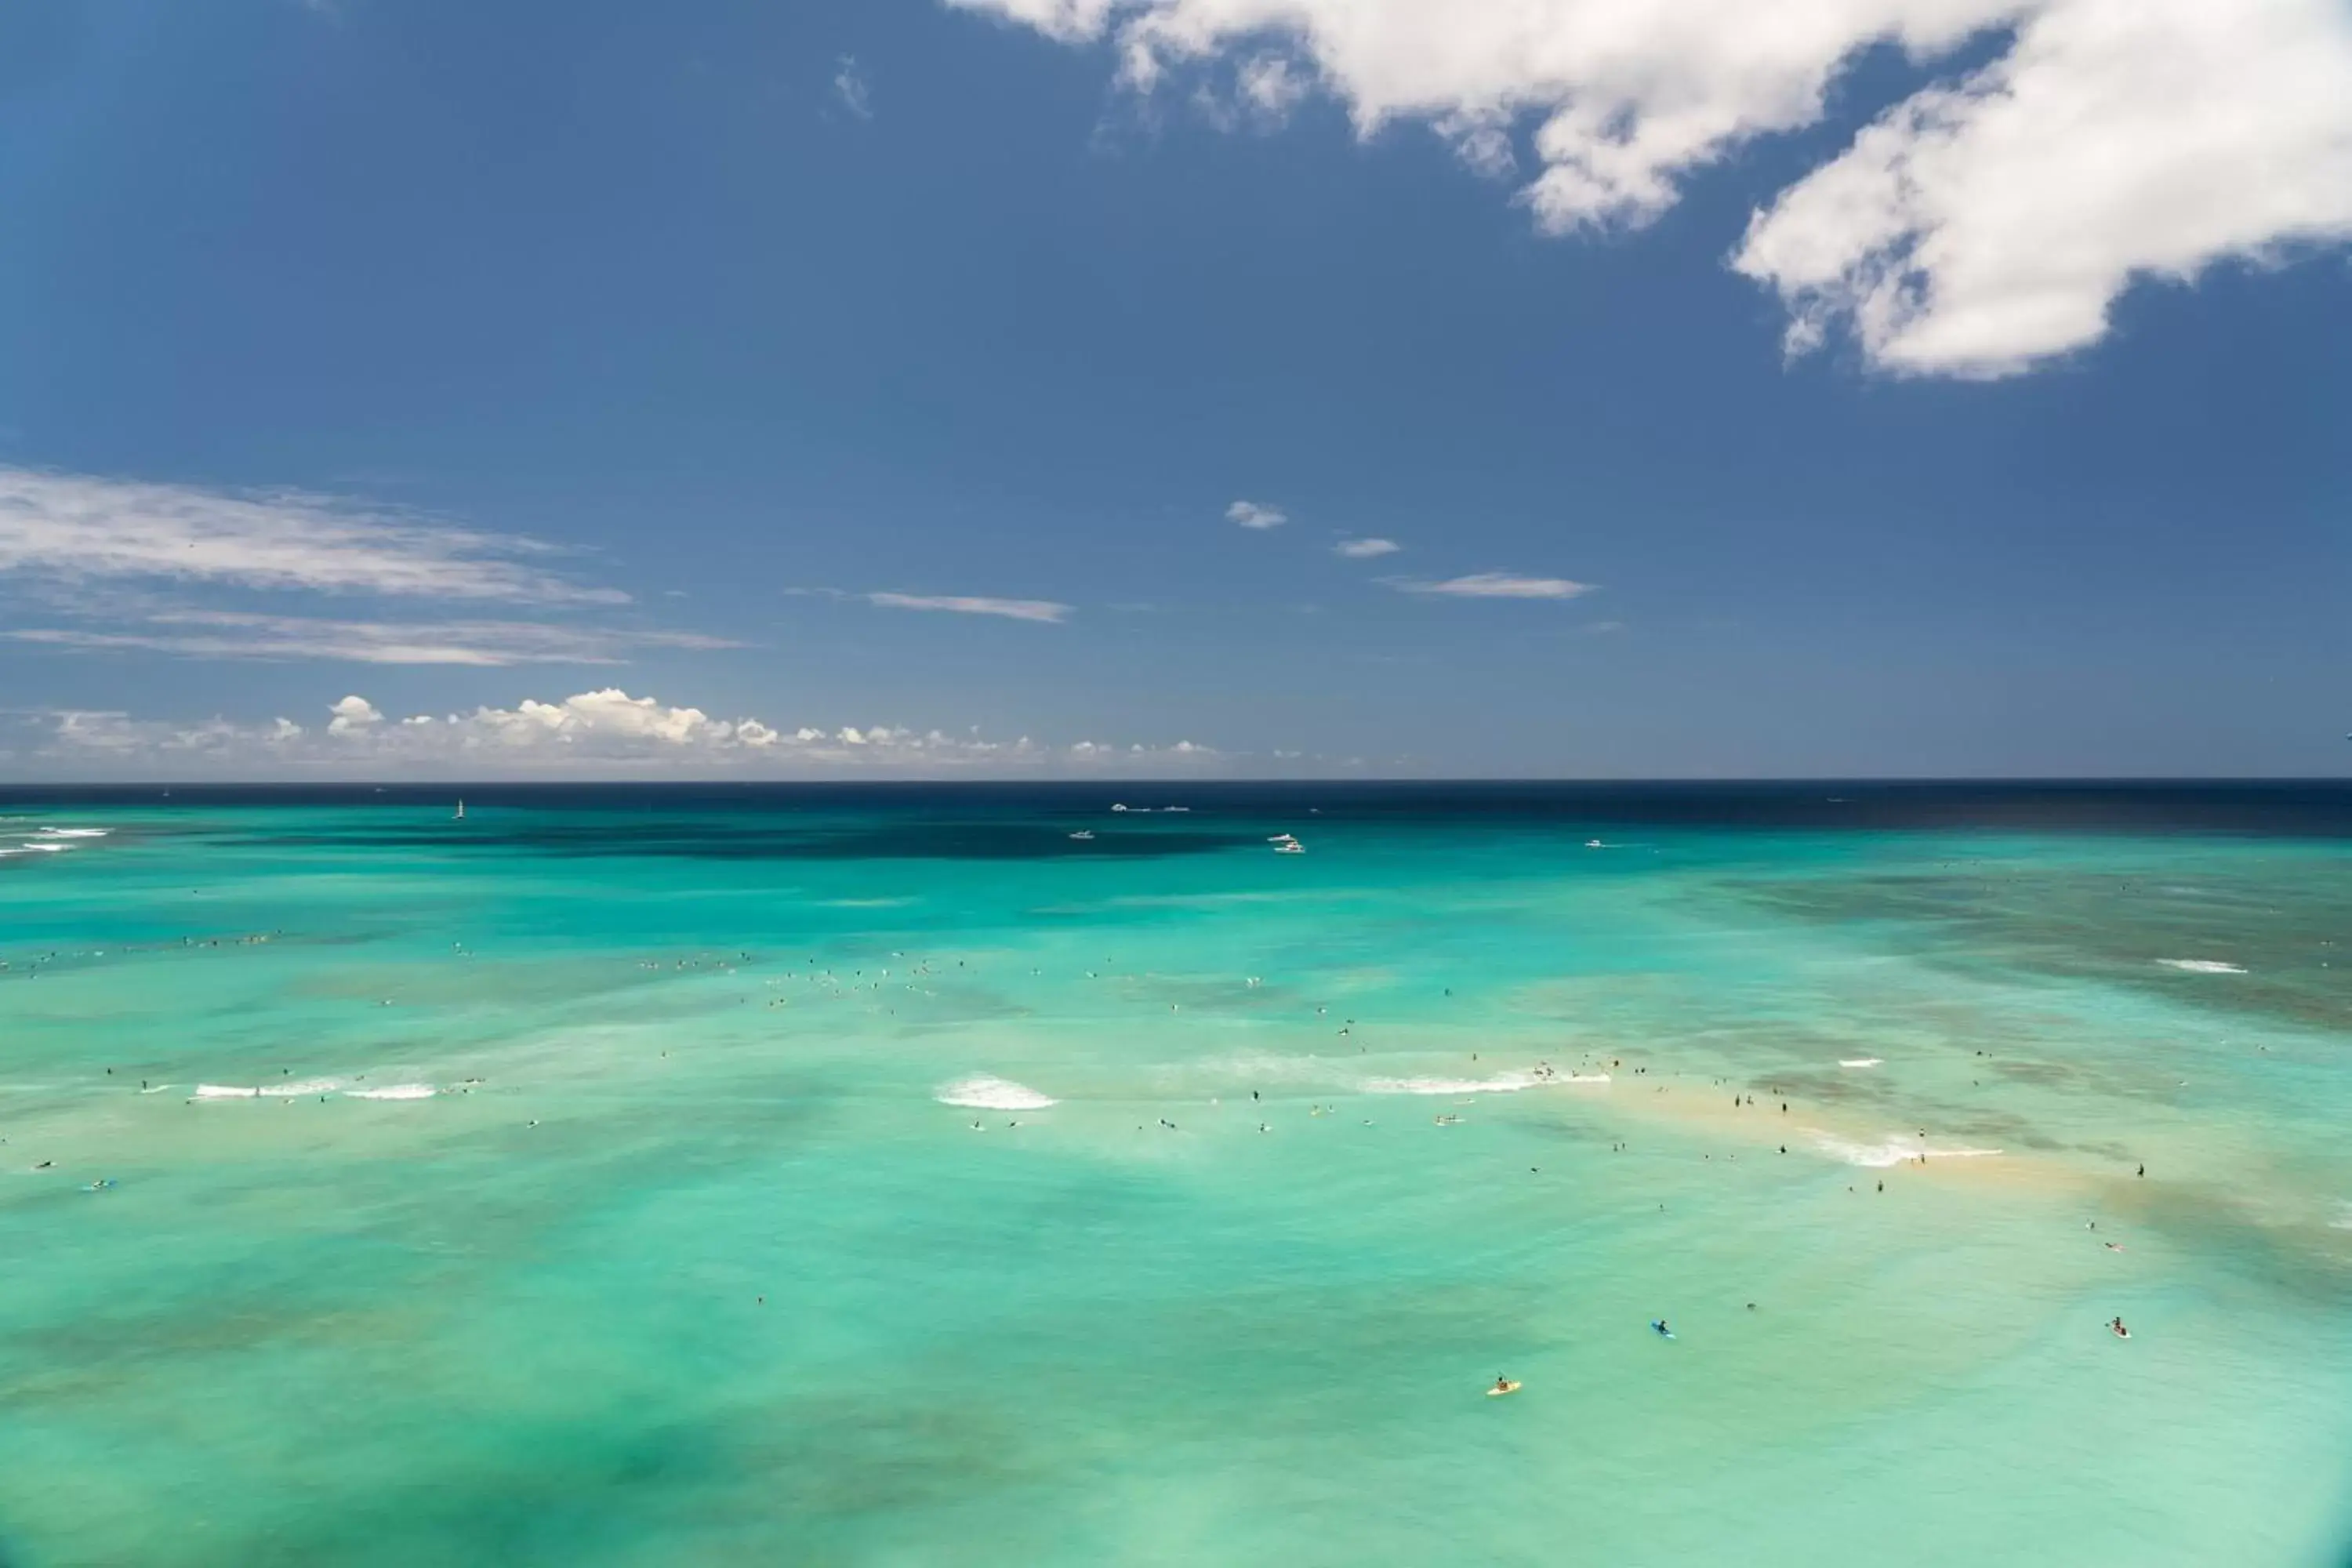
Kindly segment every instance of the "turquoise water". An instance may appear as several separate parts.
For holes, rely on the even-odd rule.
[[[2352,793],[2289,813],[2263,797],[1864,803],[1474,795],[1190,789],[1191,813],[1109,813],[1107,793],[470,792],[466,821],[413,794],[27,799],[0,833],[0,1559],[11,1564],[565,1563],[2342,1564],[2352,1536]]]

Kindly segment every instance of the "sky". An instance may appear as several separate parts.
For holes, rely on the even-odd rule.
[[[2352,749],[2352,4],[2328,0],[57,0],[0,8],[0,778],[2337,775]]]

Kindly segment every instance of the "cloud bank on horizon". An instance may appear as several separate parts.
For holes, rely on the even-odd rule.
[[[307,725],[282,717],[263,724],[216,719],[193,723],[141,718],[120,711],[68,710],[29,717],[35,732],[20,757],[58,773],[182,779],[272,776],[476,779],[613,773],[637,776],[719,773],[779,778],[858,774],[981,774],[1166,777],[1217,772],[1228,760],[1223,752],[1188,741],[1161,745],[1084,741],[1055,746],[1024,736],[1006,742],[888,725],[784,728],[753,718],[717,719],[702,710],[605,688],[551,701],[524,700],[513,708],[478,707],[467,712],[392,718],[362,695],[349,695],[331,705],[326,722]]]
[[[1314,89],[1338,99],[1365,137],[1397,121],[1425,123],[1480,174],[1520,180],[1517,196],[1547,232],[1640,227],[1672,207],[1688,176],[1759,138],[1818,124],[1838,78],[1869,49],[1892,45],[1922,65],[1983,60],[1912,93],[1754,214],[1728,264],[1776,293],[1790,314],[1787,349],[1802,354],[1844,334],[1879,372],[1979,378],[2011,375],[2101,340],[2116,300],[2138,279],[2188,281],[2225,260],[2261,266],[2302,248],[2352,239],[2352,6],[2332,0],[1798,0],[1734,6],[1699,0],[944,0],[1074,45],[1111,47],[1120,81],[1139,94],[1197,77],[1201,100],[1277,117]]]

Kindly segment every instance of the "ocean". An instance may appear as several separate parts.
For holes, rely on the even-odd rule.
[[[24,788],[0,798],[0,1561],[55,1564],[1645,1564],[2342,1567],[2352,1535],[2352,785],[1118,785]]]

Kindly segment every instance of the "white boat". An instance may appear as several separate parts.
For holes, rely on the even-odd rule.
[[[1302,844],[1295,840],[1274,845],[1275,852],[1281,854],[1303,854],[1307,851]]]
[[[1590,849],[1598,849],[1606,847],[1602,840],[1595,838],[1587,841],[1584,847]]]
[[[1114,813],[1127,813],[1130,808],[1123,804],[1114,804],[1109,809]]]
[[[1269,837],[1266,842],[1276,845],[1290,844],[1297,842],[1294,836],[1285,833]]]
[[[1070,839],[1079,841],[1090,841],[1097,836],[1090,830],[1080,830],[1071,833],[1067,836]]]

